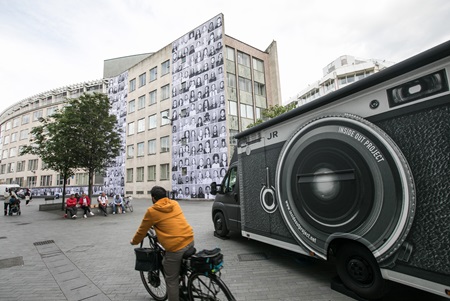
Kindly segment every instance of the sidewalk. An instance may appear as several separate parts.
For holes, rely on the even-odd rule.
[[[142,283],[138,272],[133,269],[135,259],[133,249],[129,242],[138,227],[146,209],[151,203],[147,200],[133,200],[134,212],[130,213],[104,216],[93,210],[96,215],[74,220],[63,218],[64,211],[39,211],[39,204],[45,200],[35,199],[29,207],[22,204],[22,216],[0,216],[0,301],[82,300],[145,301],[151,300]],[[334,267],[328,263],[308,258],[271,246],[244,238],[237,234],[232,234],[231,239],[223,240],[213,236],[213,224],[211,220],[211,201],[181,201],[180,204],[194,229],[196,249],[220,247],[224,255],[224,266],[222,277],[238,301],[259,300],[347,301],[352,299],[330,289],[330,279],[335,276]],[[402,286],[383,300],[446,300],[436,296]]]

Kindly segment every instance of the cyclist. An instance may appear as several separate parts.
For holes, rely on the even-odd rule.
[[[179,301],[179,274],[183,255],[189,248],[194,246],[194,236],[193,229],[186,220],[181,208],[177,202],[168,198],[166,190],[159,186],[154,186],[151,191],[153,205],[148,208],[139,227],[130,243],[133,245],[137,245],[145,238],[148,231],[151,227],[154,227],[159,241],[165,250],[165,255],[163,260],[163,264],[167,286],[168,298],[169,301]]]

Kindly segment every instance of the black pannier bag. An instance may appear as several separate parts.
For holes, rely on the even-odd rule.
[[[141,248],[136,248],[134,249],[136,256],[135,270],[142,271],[152,271],[160,269],[161,265],[161,257],[160,252],[152,248],[145,248],[139,247]]]
[[[216,248],[212,250],[203,250],[195,254],[190,257],[190,265],[193,271],[196,272],[208,274],[209,273],[215,273],[219,271],[222,267],[223,263],[223,255],[220,248]]]

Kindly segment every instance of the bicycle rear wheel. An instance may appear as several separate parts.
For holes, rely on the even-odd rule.
[[[190,275],[188,283],[188,291],[190,300],[200,300],[215,301],[224,300],[235,301],[235,299],[231,292],[226,285],[220,278],[213,274],[206,276],[200,273]]]
[[[148,292],[155,300],[160,301],[166,300],[168,296],[167,292],[167,288],[163,272],[162,270],[155,270],[157,271],[145,272],[140,271],[141,279],[145,287]]]

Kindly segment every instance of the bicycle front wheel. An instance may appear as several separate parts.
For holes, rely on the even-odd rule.
[[[130,212],[133,212],[133,207],[130,203],[130,205],[128,205]]]
[[[218,277],[214,273],[207,276],[201,273],[197,273],[190,275],[188,283],[188,291],[190,300],[198,300],[217,301],[224,300],[235,301],[235,299],[231,292],[223,281]]]
[[[148,292],[155,300],[159,301],[163,301],[168,298],[166,282],[164,276],[163,271],[159,269],[159,270],[147,272],[140,271],[140,276],[145,288]]]

